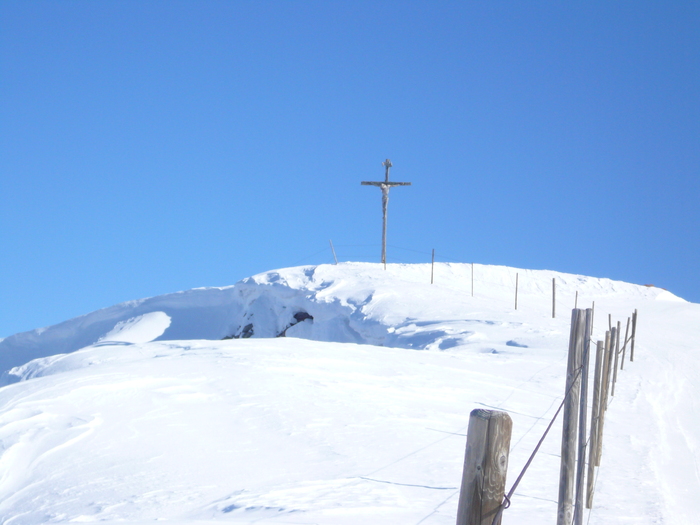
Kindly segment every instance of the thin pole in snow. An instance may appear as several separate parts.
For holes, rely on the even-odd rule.
[[[636,334],[637,318],[637,311],[636,308],[632,316],[632,330],[631,339],[630,358],[630,362],[633,362],[635,343]]]
[[[337,256],[336,258],[336,253],[333,246],[332,240],[329,240],[330,245],[335,262],[335,265],[339,264],[338,263]]]

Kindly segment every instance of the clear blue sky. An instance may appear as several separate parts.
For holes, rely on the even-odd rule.
[[[393,160],[392,179],[414,184],[391,191],[388,262],[428,262],[435,247],[436,259],[557,270],[660,286],[696,303],[700,300],[700,2],[372,1],[1,1],[0,6],[0,153],[2,268],[0,275],[0,337],[54,323],[123,301],[202,286],[225,286],[252,274],[281,267],[333,261],[327,242],[332,238],[340,260],[379,261],[381,230],[380,192],[359,182],[383,177],[382,160]]]

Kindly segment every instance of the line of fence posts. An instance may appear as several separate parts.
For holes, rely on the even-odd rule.
[[[632,316],[632,331],[630,353],[630,361],[634,361],[634,346],[636,330],[637,310],[635,310]],[[552,278],[552,318],[556,318],[556,278]],[[519,273],[516,273],[515,296],[515,310],[518,310],[518,299]],[[431,266],[431,284],[434,284],[434,275],[435,249],[432,249]],[[474,297],[474,263],[471,263],[471,296]],[[334,260],[334,264],[337,265],[338,261],[332,240],[329,240],[330,247]],[[575,293],[575,304],[574,309],[577,309],[578,299],[578,290]],[[593,312],[595,309],[595,301],[592,304]],[[611,323],[611,314],[609,314],[609,323]],[[593,325],[591,320],[591,334]],[[625,336],[625,341],[627,341],[627,332]],[[624,363],[624,354],[622,360]],[[386,270],[386,262],[384,265]],[[611,325],[609,330],[612,330]],[[629,329],[629,320],[628,327]]]
[[[552,318],[556,318],[556,278],[552,278]],[[519,277],[519,273],[516,272],[515,292],[514,305],[514,309],[517,310],[518,306]],[[431,258],[431,270],[430,283],[434,285],[435,249],[432,249]],[[474,263],[471,263],[471,296],[474,297]],[[577,308],[578,300],[578,290],[575,293],[575,304],[574,308]],[[331,249],[333,249],[332,241],[331,243]],[[337,265],[337,258],[336,263]]]
[[[567,372],[562,433],[560,480],[557,516],[557,525],[582,525],[584,505],[589,509],[593,506],[595,467],[600,467],[605,416],[611,399],[615,392],[618,364],[622,369],[626,345],[634,341],[634,335],[628,337],[630,321],[621,347],[621,322],[612,327],[611,316],[609,322],[610,330],[606,331],[604,341],[598,341],[596,345],[595,367],[593,381],[593,396],[590,419],[590,433],[587,440],[586,420],[589,358],[593,317],[593,308],[585,310],[573,309],[572,315]],[[633,335],[636,315],[636,309],[632,319]],[[586,450],[588,446],[588,467],[586,470]],[[578,433],[578,450],[574,449]],[[574,485],[574,468],[576,464],[576,480]]]
[[[637,311],[628,320],[624,343],[620,349],[620,322],[605,333],[605,341],[597,341],[593,382],[593,395],[590,418],[590,434],[587,430],[588,377],[594,308],[584,310],[576,308],[572,310],[562,433],[559,496],[557,510],[557,525],[583,525],[584,497],[585,508],[592,509],[595,480],[595,467],[599,467],[602,454],[602,443],[605,414],[617,380],[618,355],[622,354],[619,368],[623,368],[626,345],[634,342]],[[504,505],[505,487],[512,422],[507,413],[493,410],[474,409],[470,415],[462,480],[456,525],[500,525],[502,510],[511,504],[508,499]],[[533,457],[528,463],[511,490],[511,496]],[[631,321],[633,335],[628,335]]]
[[[637,310],[635,309],[631,318],[632,333],[630,339],[630,361],[634,361],[634,351],[637,320]],[[552,278],[552,318],[556,318],[556,278]],[[516,272],[515,288],[514,309],[518,310],[519,273]],[[621,361],[620,369],[624,369],[624,354],[628,338],[628,333],[630,325],[630,320],[628,317],[628,321],[623,350],[623,355]],[[590,323],[586,322],[589,327],[589,334],[592,334],[593,328],[593,322],[595,314],[595,301],[592,301],[591,318]],[[435,249],[432,249],[431,268],[431,284],[434,284],[434,275]],[[474,263],[471,263],[471,296],[474,297]],[[617,341],[614,345],[619,346],[620,328],[620,322],[618,321],[617,331],[616,335]],[[615,361],[614,370],[614,376],[616,379],[618,357],[616,352],[614,356]],[[609,332],[613,332],[612,321],[612,314],[608,314],[609,328]],[[575,293],[575,305],[574,310],[578,310],[577,306],[578,302],[578,290]],[[334,257],[335,259],[335,252],[333,248],[332,241],[330,241]],[[335,260],[337,265],[337,257]]]

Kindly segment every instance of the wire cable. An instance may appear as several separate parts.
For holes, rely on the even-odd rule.
[[[510,506],[511,499],[516,489],[529,467],[547,435],[554,423],[576,383],[576,382],[582,371],[582,367],[579,367],[560,405],[545,431],[513,485],[507,495],[503,495],[505,500],[500,506],[492,522],[492,525],[497,525],[498,521],[504,510]]]

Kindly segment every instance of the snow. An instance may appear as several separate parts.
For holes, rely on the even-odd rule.
[[[474,407],[506,410],[514,421],[507,486],[511,486],[563,397],[570,314],[578,291],[578,307],[595,306],[594,340],[602,338],[610,320],[625,323],[636,308],[639,316],[634,362],[625,361],[605,423],[604,447],[592,511],[583,518],[591,524],[691,522],[700,514],[698,383],[700,376],[700,307],[661,289],[577,275],[475,264],[473,297],[471,291],[471,265],[436,264],[434,285],[430,284],[430,265],[343,264],[284,269],[257,275],[229,287],[199,289],[117,305],[37,332],[18,334],[0,342],[6,387],[0,388],[0,521],[17,525],[60,522],[201,523],[454,524],[469,414]],[[518,489],[502,523],[536,524],[555,521],[561,425],[556,424]],[[557,318],[551,316],[552,277],[557,285]],[[252,338],[220,339],[240,335],[252,324]],[[517,311],[513,304],[516,273],[519,285]],[[306,312],[313,318],[295,322],[297,312]]]
[[[171,324],[171,318],[163,312],[152,312],[118,322],[112,330],[98,340],[98,342],[123,342],[136,343],[149,342],[161,336]]]
[[[656,297],[656,300],[672,301],[681,302],[688,302],[683,299],[677,296],[666,290],[662,290]]]

